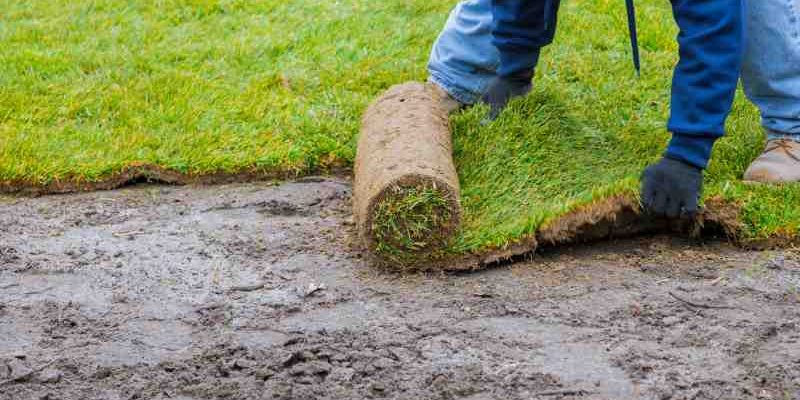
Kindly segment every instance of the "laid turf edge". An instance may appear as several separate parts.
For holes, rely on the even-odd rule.
[[[724,236],[740,247],[756,250],[763,250],[800,244],[797,236],[776,234],[766,238],[745,238],[740,204],[716,196],[706,200],[704,210],[694,221],[673,221],[652,218],[642,214],[634,194],[626,193],[580,205],[563,215],[546,222],[533,234],[514,239],[502,247],[486,248],[464,254],[454,253],[443,236],[456,236],[442,227],[451,216],[442,206],[445,195],[430,186],[422,185],[409,188],[396,187],[391,190],[392,194],[376,211],[379,221],[374,224],[381,236],[379,258],[372,259],[376,266],[404,271],[438,270],[453,271],[477,270],[493,264],[507,262],[541,249],[573,244],[658,233],[678,233],[695,237]],[[70,179],[54,180],[44,185],[32,182],[14,181],[0,182],[0,193],[26,195],[60,194],[114,189],[134,183],[145,182],[180,185],[189,184],[212,184],[294,179],[301,180],[314,175],[348,176],[352,173],[346,168],[328,169],[308,172],[250,170],[191,175],[152,165],[137,164],[129,166],[103,179],[90,182]],[[390,210],[397,210],[401,215],[387,219]],[[408,218],[406,223],[392,225],[391,221]],[[401,233],[400,239],[389,239],[393,232]],[[417,249],[416,253],[403,253],[405,249]],[[423,235],[434,231],[433,237]]]
[[[321,168],[299,172],[295,170],[283,169],[244,169],[237,171],[204,172],[196,174],[186,173],[155,165],[140,163],[134,163],[98,179],[90,181],[79,177],[67,177],[59,179],[54,179],[45,183],[22,180],[0,181],[0,194],[8,194],[28,196],[36,196],[52,194],[62,194],[116,189],[138,183],[156,183],[173,185],[237,183],[263,181],[300,179],[311,176],[319,175],[340,177],[349,176],[352,172],[346,167]]]
[[[743,225],[740,217],[741,209],[740,205],[717,197],[706,199],[703,211],[693,219],[676,219],[656,218],[643,213],[639,205],[637,197],[631,193],[625,193],[578,206],[565,214],[548,221],[538,228],[535,233],[516,239],[501,247],[483,249],[467,254],[457,254],[446,251],[438,253],[439,259],[428,260],[427,264],[418,263],[411,265],[416,270],[468,271],[481,269],[491,265],[512,261],[541,249],[579,243],[585,243],[647,234],[670,233],[696,238],[709,237],[724,237],[742,247],[748,248],[755,245],[774,247],[798,242],[796,238],[788,237],[770,241],[760,240],[756,241],[742,237]]]

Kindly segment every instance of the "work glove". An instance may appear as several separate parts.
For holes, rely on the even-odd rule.
[[[488,90],[483,96],[482,101],[490,106],[490,112],[488,117],[488,121],[494,121],[513,98],[527,95],[531,90],[532,86],[533,70],[516,73],[516,74],[505,77],[496,77],[489,86]]]
[[[646,168],[641,177],[641,195],[642,205],[645,210],[657,216],[663,216],[674,218],[681,216],[692,217],[697,213],[698,203],[703,185],[703,172],[700,168],[676,159],[665,157],[658,162]]]

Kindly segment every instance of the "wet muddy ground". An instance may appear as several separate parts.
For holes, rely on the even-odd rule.
[[[275,186],[264,183],[217,186],[138,186],[115,191],[35,198],[0,198],[0,399],[640,399],[800,399],[800,251],[747,252],[720,241],[700,243],[665,236],[552,249],[523,261],[474,273],[403,276],[371,269],[351,247],[350,184],[332,180],[310,179]]]

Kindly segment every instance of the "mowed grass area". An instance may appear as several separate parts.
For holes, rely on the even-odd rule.
[[[100,179],[132,163],[149,163],[188,173],[231,172],[246,168],[268,171],[279,169],[302,173],[332,165],[351,163],[360,114],[374,95],[395,82],[425,78],[426,51],[449,7],[446,2],[416,1],[220,1],[200,0],[132,1],[0,0],[0,179],[45,183],[53,179]]]
[[[99,181],[131,165],[149,164],[192,175],[246,171],[265,173],[286,172],[302,175],[352,165],[360,115],[372,99],[392,84],[425,79],[429,49],[455,1],[293,0],[260,2],[195,0],[129,1],[0,0],[0,182],[43,185],[53,181]],[[631,66],[623,2],[618,0],[588,0],[564,3],[556,42],[544,52],[532,96],[517,103],[495,123],[483,127],[479,122],[487,110],[477,107],[454,117],[456,160],[461,175],[464,231],[450,250],[459,253],[503,246],[531,234],[547,222],[576,208],[621,192],[635,197],[640,171],[661,154],[669,136],[665,131],[671,70],[676,60],[676,33],[666,0],[638,1],[644,67],[642,77],[637,79]],[[760,152],[763,139],[756,111],[739,95],[730,125],[730,135],[718,144],[707,178],[707,197],[720,196],[743,207],[745,237],[794,236],[800,227],[800,186],[745,186],[738,181],[750,160]]]

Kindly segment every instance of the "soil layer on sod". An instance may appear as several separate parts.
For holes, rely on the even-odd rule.
[[[36,0],[24,2],[0,1],[4,17],[0,30],[0,187],[4,192],[25,188],[85,189],[123,184],[127,173],[137,179],[168,177],[174,182],[225,176],[294,177],[352,168],[361,117],[369,103],[393,84],[426,80],[425,67],[430,48],[454,2],[413,0],[401,2],[292,0],[283,2],[181,1],[140,4],[112,0],[87,3]],[[477,106],[452,117],[454,158],[461,187],[462,229],[444,252],[452,260],[484,261],[530,249],[543,240],[561,237],[559,226],[581,226],[576,216],[588,215],[601,232],[609,225],[599,222],[627,215],[636,200],[640,170],[660,156],[670,135],[665,131],[671,71],[677,56],[676,33],[667,2],[652,0],[640,1],[640,16],[643,75],[637,79],[630,64],[623,2],[591,1],[564,4],[556,42],[544,51],[531,96],[516,102],[494,124],[480,124],[487,110]],[[743,171],[762,148],[764,138],[755,109],[740,95],[729,123],[729,134],[717,144],[706,178],[706,204],[725,204],[724,211],[735,216],[735,232],[742,241],[795,238],[800,224],[800,186],[749,186],[740,182]]]

